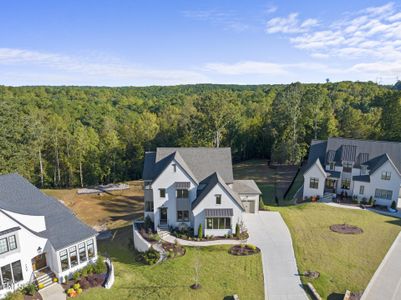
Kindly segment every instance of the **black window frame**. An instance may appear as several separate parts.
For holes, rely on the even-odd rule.
[[[215,195],[216,205],[221,205],[222,201],[222,195],[221,194],[217,194]]]
[[[177,211],[177,222],[189,222],[189,211],[187,210],[180,210],[182,211]]]
[[[348,190],[350,190],[351,184],[351,180],[346,178],[343,178],[341,181],[341,189]],[[344,184],[347,183],[349,184]]]
[[[383,180],[391,180],[391,172],[389,171],[382,171],[381,178]]]
[[[176,198],[179,199],[188,199],[189,195],[189,190],[187,189],[176,189]]]
[[[1,238],[0,241],[1,242],[5,241],[5,245],[6,249],[7,250],[0,250],[1,251],[0,254],[0,255],[5,253],[9,252],[8,238],[6,236],[5,238]]]
[[[359,194],[362,195],[364,195],[364,190],[365,186],[363,185],[361,185],[359,190]]]
[[[159,191],[159,197],[162,198],[166,198],[166,189],[164,188],[160,188]]]
[[[313,177],[311,177],[309,183],[309,188],[314,189],[318,189],[319,187],[319,178]]]
[[[205,219],[206,229],[212,230],[227,229],[231,229],[231,218],[229,217],[209,217]]]

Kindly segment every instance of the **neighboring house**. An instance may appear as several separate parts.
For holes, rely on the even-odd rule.
[[[313,140],[310,148],[307,166],[304,175],[303,197],[319,196],[321,197],[325,194],[342,194],[356,197],[361,200],[365,199],[367,200],[371,197],[380,205],[390,206],[394,200],[397,204],[400,191],[401,177],[401,143],[393,142],[362,140],[341,138],[329,138],[327,141]]]
[[[14,174],[0,175],[0,298],[9,292],[29,283],[49,285],[54,277],[60,280],[97,259],[96,232],[76,218],[69,209],[55,199],[47,196],[21,176]]]
[[[225,234],[234,233],[236,224],[242,221],[243,212],[257,213],[259,208],[259,197],[261,192],[253,180],[234,180],[230,148],[157,148],[156,152],[146,152],[143,176],[145,187],[144,199],[145,203],[145,216],[151,216],[156,228],[178,227],[183,223],[193,228],[196,236],[201,223],[205,235],[221,236]]]

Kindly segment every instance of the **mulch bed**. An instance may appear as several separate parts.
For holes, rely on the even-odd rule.
[[[331,231],[343,234],[362,234],[363,232],[364,231],[360,228],[359,227],[347,224],[334,224],[329,227]]]
[[[169,258],[172,258],[185,255],[186,251],[184,247],[179,244],[175,244],[166,242],[163,242],[162,245],[163,249],[167,252]]]
[[[31,296],[32,295],[24,295],[24,300],[43,300],[42,296],[38,293],[40,292],[36,292],[35,294]]]
[[[76,283],[79,283],[84,292],[85,290],[96,287],[101,287],[104,283],[106,278],[106,274],[94,274],[92,275],[88,275],[87,277],[83,277],[76,281],[72,280],[68,280],[68,281],[62,284],[61,284],[64,290],[66,291],[70,288]]]
[[[246,256],[256,254],[260,252],[260,250],[258,247],[254,247],[247,245],[234,245],[229,249],[229,253],[233,255],[240,256]]]
[[[234,236],[230,238],[230,237],[219,236],[215,236],[207,237],[209,238],[204,237],[201,239],[194,237],[182,235],[177,236],[173,231],[171,234],[171,235],[177,238],[188,241],[206,242],[208,241],[227,240],[245,240],[249,238],[249,234],[247,232],[243,232],[239,238],[238,238]]]

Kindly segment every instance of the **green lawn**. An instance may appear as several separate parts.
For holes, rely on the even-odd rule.
[[[363,291],[394,240],[401,229],[401,220],[366,211],[331,207],[320,203],[302,205],[286,207],[269,207],[280,212],[289,228],[292,236],[298,267],[301,273],[307,270],[319,271],[321,275],[318,279],[311,281],[322,297],[332,299],[342,299],[341,295],[348,289],[352,291]],[[328,226],[340,223],[345,223],[358,226],[363,229],[364,233],[359,235],[347,235],[331,232]]]
[[[169,260],[157,266],[146,266],[135,262],[133,253],[128,247],[128,240],[131,232],[129,228],[118,231],[113,242],[99,242],[99,250],[103,253],[107,252],[111,257],[115,266],[116,280],[113,288],[109,290],[98,288],[85,292],[79,299],[117,299],[121,300],[126,299],[222,299],[233,294],[238,294],[241,299],[263,299],[264,292],[262,267],[260,254],[247,257],[235,257],[227,253],[228,246],[210,247],[198,249],[187,247],[187,252],[185,256]],[[194,262],[198,256],[201,263],[200,280],[202,288],[195,291],[189,288],[194,282]]]

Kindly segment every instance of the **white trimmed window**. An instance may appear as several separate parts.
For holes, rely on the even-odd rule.
[[[364,194],[364,187],[365,186],[361,185],[359,190],[359,194],[362,195]]]
[[[68,255],[67,250],[63,250],[59,252],[60,259],[61,265],[62,272],[63,271],[68,270],[69,268]]]
[[[216,203],[216,205],[221,205],[221,199],[222,199],[220,194],[216,194],[218,195],[215,195]]]
[[[376,189],[375,192],[375,198],[390,200],[392,199],[392,191],[390,190]]]

